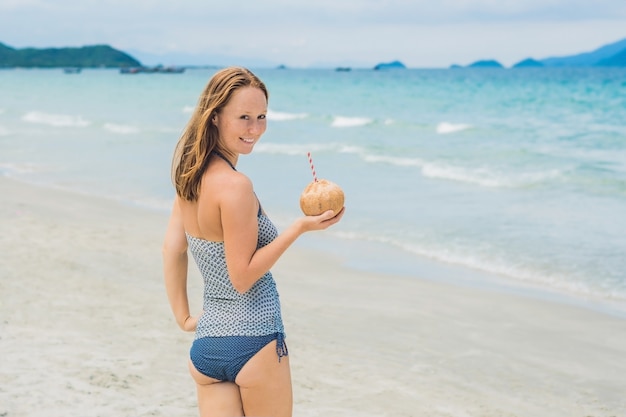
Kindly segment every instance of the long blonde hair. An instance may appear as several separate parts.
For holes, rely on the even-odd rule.
[[[219,132],[212,119],[223,110],[237,90],[244,87],[251,87],[260,88],[268,100],[268,93],[265,84],[248,69],[239,67],[229,67],[219,71],[209,80],[200,97],[197,105],[176,146],[172,163],[172,179],[177,195],[188,201],[196,201],[199,196],[202,177],[209,159],[210,154],[215,150],[227,154],[219,142]]]

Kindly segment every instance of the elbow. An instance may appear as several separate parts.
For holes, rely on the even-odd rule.
[[[165,259],[166,258],[171,256],[178,257],[185,255],[187,252],[187,247],[182,245],[172,245],[168,242],[167,241],[163,243],[162,250],[162,255]]]
[[[187,321],[192,317],[189,315],[187,315],[184,319],[180,320],[176,320],[178,325],[181,330],[185,331],[189,331],[186,326]]]
[[[247,283],[237,280],[231,279],[231,284],[232,282],[233,287],[240,295],[245,293],[249,290],[251,286]]]
[[[233,287],[239,294],[243,294],[247,292],[256,282],[260,277],[254,278],[249,275],[243,273],[241,274],[229,274],[231,283]]]

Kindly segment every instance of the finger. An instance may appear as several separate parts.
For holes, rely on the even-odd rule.
[[[336,213],[334,211],[331,219],[335,219],[339,220],[343,215],[345,211],[345,207],[342,207],[340,211]]]
[[[323,222],[327,221],[333,218],[334,218],[336,213],[332,210],[328,210],[326,211],[320,215],[320,220]]]

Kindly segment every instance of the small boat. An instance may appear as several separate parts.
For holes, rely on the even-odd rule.
[[[164,67],[160,68],[157,72],[170,73],[182,73],[186,70],[185,69],[184,67],[177,67],[172,66],[168,67]]]
[[[123,74],[136,74],[142,72],[144,72],[142,67],[124,67],[120,68],[120,73]]]
[[[159,65],[158,66],[148,67],[144,66],[138,67],[124,67],[120,68],[120,73],[123,74],[153,73],[172,73],[170,74],[182,73],[185,71],[185,67],[180,67],[170,66],[166,67]]]

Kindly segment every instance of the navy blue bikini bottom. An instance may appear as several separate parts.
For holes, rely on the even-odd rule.
[[[238,374],[246,363],[259,351],[273,340],[277,340],[277,351],[278,361],[282,357],[288,355],[287,347],[282,332],[261,336],[240,336],[206,337],[196,339],[193,343],[190,352],[190,357],[193,364],[198,371],[207,376],[218,380],[234,382]]]

